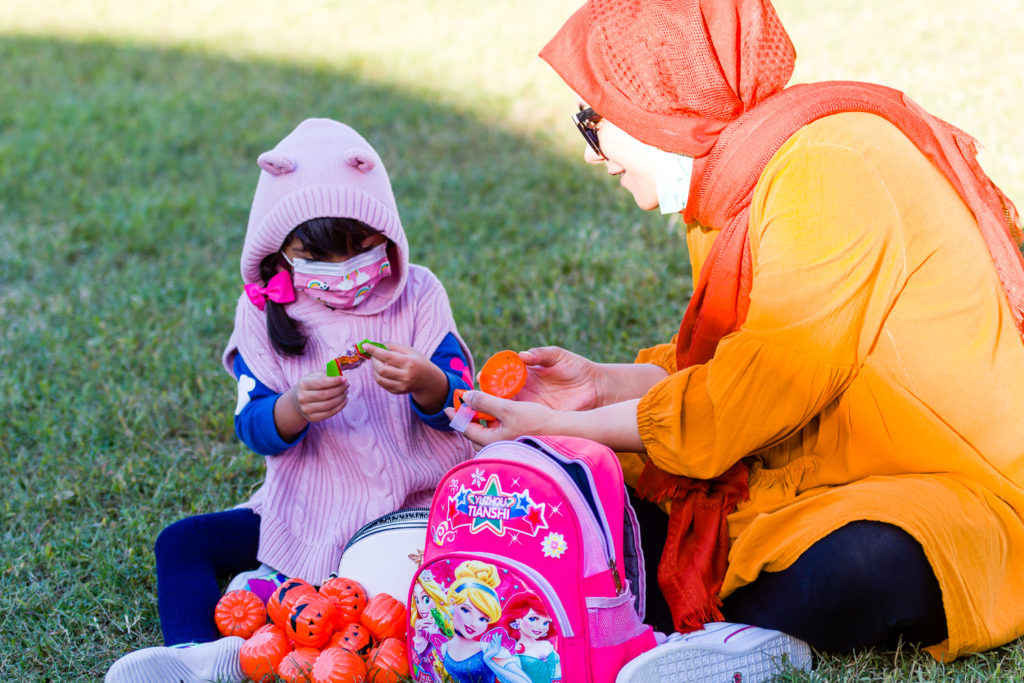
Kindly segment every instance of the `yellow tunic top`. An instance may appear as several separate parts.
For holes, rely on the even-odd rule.
[[[732,544],[722,597],[757,578],[759,572],[784,570],[810,545],[851,520],[874,520],[899,525],[920,542],[941,584],[950,638],[928,650],[943,660],[1009,642],[1024,633],[1024,350],[988,252],[971,213],[939,171],[890,123],[866,113],[843,113],[819,120],[798,131],[770,160],[754,191],[749,229],[754,274],[749,313],[740,330],[723,339],[709,363],[677,371],[672,343],[640,351],[637,361],[659,364],[671,373],[639,402],[638,426],[649,457],[665,472],[713,479],[738,460],[750,455],[750,497],[728,518]],[[716,233],[692,224],[687,231],[693,272],[698,274]],[[624,469],[635,478],[637,458],[624,455]]]

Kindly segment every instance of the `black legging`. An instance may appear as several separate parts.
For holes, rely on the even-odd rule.
[[[166,527],[158,537],[155,546],[159,616],[166,645],[216,640],[220,635],[214,623],[214,611],[221,594],[220,581],[260,566],[256,557],[258,548],[260,517],[248,509],[233,509],[185,518]]]
[[[874,645],[893,647],[901,636],[905,642],[931,646],[947,638],[946,620],[939,585],[919,543],[901,528],[881,522],[858,521],[843,526],[811,546],[788,568],[779,572],[762,572],[754,582],[738,589],[723,601],[722,612],[727,620],[782,631],[803,640],[820,651],[843,652]],[[668,518],[657,506],[630,496],[639,519],[645,559],[648,597],[646,622],[665,632],[672,632],[670,611],[657,585],[657,565],[667,532]]]

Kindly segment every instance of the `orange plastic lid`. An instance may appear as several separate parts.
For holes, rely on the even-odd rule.
[[[503,398],[512,398],[518,394],[525,384],[527,375],[526,366],[516,351],[503,350],[490,357],[483,366],[479,375],[479,381],[480,389],[489,394]]]
[[[457,389],[453,393],[453,406],[457,412],[462,407],[462,395],[467,390]],[[480,411],[476,411],[473,419],[482,420],[495,420],[494,417],[486,413]]]

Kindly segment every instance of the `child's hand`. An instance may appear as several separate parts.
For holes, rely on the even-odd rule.
[[[367,344],[363,347],[365,354],[371,357],[374,380],[387,391],[394,394],[411,394],[413,399],[424,412],[430,414],[439,412],[443,407],[448,394],[448,384],[446,375],[421,352],[409,346],[390,341],[385,343],[387,349]]]
[[[275,403],[274,413],[275,421],[279,433],[287,442],[295,438],[308,423],[323,421],[341,411],[347,403],[348,382],[344,376],[327,377],[321,372],[314,372],[304,376]]]

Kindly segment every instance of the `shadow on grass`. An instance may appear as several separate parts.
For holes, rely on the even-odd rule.
[[[415,260],[432,268],[446,285],[461,331],[480,361],[496,350],[556,342],[600,359],[630,361],[635,349],[669,338],[688,297],[689,274],[682,242],[660,217],[644,215],[602,174],[546,150],[542,140],[522,139],[500,126],[334,70],[237,61],[180,51],[5,36],[0,42],[5,74],[0,86],[0,273],[0,429],[5,445],[0,471],[8,492],[0,512],[0,626],[0,678],[96,681],[115,657],[132,648],[160,643],[151,545],[161,527],[184,515],[221,509],[243,501],[262,476],[262,461],[236,442],[230,422],[236,389],[218,364],[240,288],[238,260],[257,171],[254,160],[306,117],[325,116],[348,122],[376,147],[388,166]]]

